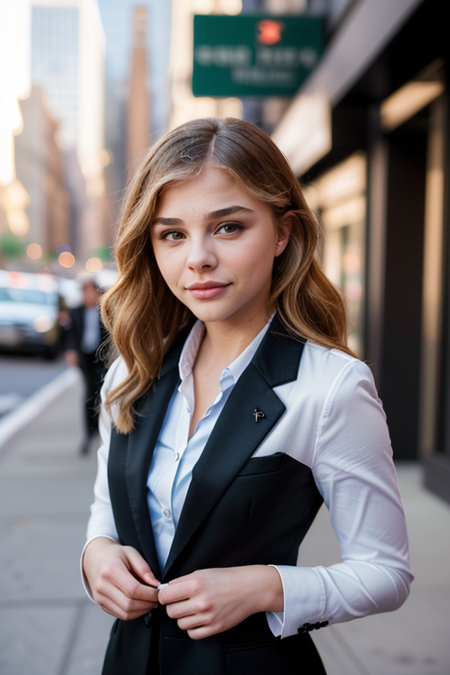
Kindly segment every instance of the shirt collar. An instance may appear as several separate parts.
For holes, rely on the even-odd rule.
[[[223,370],[220,381],[222,391],[227,387],[235,384],[252,359],[269,328],[270,323],[273,317],[272,315],[267,323],[254,339],[238,357],[227,367]],[[192,369],[201,343],[203,339],[205,329],[203,323],[198,320],[194,325],[186,340],[179,359],[179,373],[181,382],[192,373]]]
[[[197,320],[190,332],[186,340],[181,352],[178,365],[180,378],[182,382],[192,371],[199,348],[204,336],[204,325],[201,321]]]

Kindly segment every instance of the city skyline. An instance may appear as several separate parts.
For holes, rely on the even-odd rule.
[[[71,221],[70,230],[59,243],[70,246],[77,255],[87,256],[89,252],[111,244],[127,173],[125,121],[126,102],[129,96],[132,34],[132,10],[137,3],[89,0],[6,0],[1,7],[3,29],[2,64],[12,63],[13,67],[0,69],[0,109],[2,113],[0,127],[0,236],[16,237],[15,248],[34,242],[48,255],[58,246],[58,232],[67,232],[66,225],[51,233],[46,230],[56,227],[47,214],[57,212],[65,203],[66,215],[61,214],[62,222]],[[148,132],[147,145],[167,128],[169,111],[169,91],[167,82],[170,30],[170,5],[144,2],[150,17],[147,42],[148,54],[149,126],[152,119],[154,127]],[[39,136],[39,152],[31,152],[30,130]],[[62,166],[62,185],[52,177],[57,166]],[[37,89],[32,107],[28,104],[32,92]],[[50,191],[43,188],[45,182],[53,186]],[[55,138],[47,138],[50,127]],[[55,158],[48,165],[46,156]],[[163,92],[155,94],[155,86]],[[67,203],[67,187],[71,198]],[[62,153],[58,160],[55,153]]]

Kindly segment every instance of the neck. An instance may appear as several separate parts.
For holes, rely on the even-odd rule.
[[[224,360],[230,363],[241,354],[260,332],[266,324],[269,318],[269,314],[265,313],[254,317],[250,317],[244,322],[223,321],[205,324],[205,334],[201,349],[208,354],[209,358],[216,359],[220,362]]]

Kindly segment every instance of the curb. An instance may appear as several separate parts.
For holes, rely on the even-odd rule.
[[[7,415],[5,419],[0,421],[0,449],[2,449],[16,434],[24,429],[32,422],[57,398],[67,390],[78,382],[79,378],[79,374],[77,368],[69,368],[33,394],[13,412]]]

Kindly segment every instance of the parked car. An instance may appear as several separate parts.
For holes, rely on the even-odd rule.
[[[60,298],[56,281],[51,275],[0,271],[0,348],[10,350],[24,350],[41,353],[47,358],[54,358],[60,350],[60,327],[58,319],[60,308]]]

